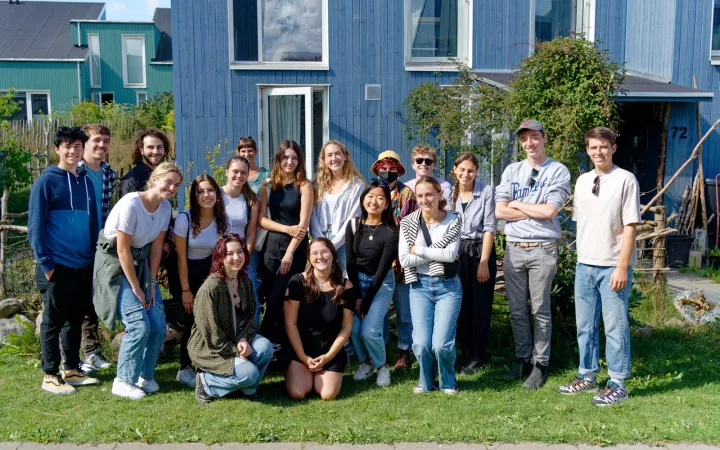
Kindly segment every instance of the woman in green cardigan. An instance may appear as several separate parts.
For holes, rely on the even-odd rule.
[[[188,344],[189,355],[198,372],[196,379],[195,396],[198,403],[210,403],[213,399],[225,396],[239,389],[247,396],[254,396],[273,354],[272,344],[265,338],[257,334],[257,324],[255,318],[255,296],[245,265],[249,258],[247,250],[239,235],[233,233],[220,237],[213,252],[211,273],[197,292],[194,305],[195,321]]]

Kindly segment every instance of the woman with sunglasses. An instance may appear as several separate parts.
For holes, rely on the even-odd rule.
[[[460,278],[463,292],[461,309],[457,326],[457,342],[461,352],[461,361],[457,365],[462,375],[471,375],[482,368],[486,360],[486,350],[489,343],[492,306],[497,268],[494,241],[494,234],[496,230],[494,191],[492,187],[476,179],[480,161],[470,152],[465,152],[456,158],[452,170],[456,182],[453,188],[450,210],[455,211],[462,219],[460,242]]]
[[[459,249],[462,220],[456,213],[444,210],[446,205],[440,183],[432,177],[423,177],[417,182],[415,193],[420,209],[404,218],[400,224],[399,258],[405,272],[405,279],[410,285],[410,306],[413,328],[413,351],[419,364],[420,372],[419,384],[412,391],[417,394],[423,394],[434,388],[434,374],[439,374],[439,389],[448,395],[455,395],[458,391],[454,366],[456,356],[455,345],[456,324],[461,305],[462,289],[458,275],[459,271],[457,257]]]
[[[223,202],[219,197],[220,189],[216,181],[210,175],[202,174],[195,178],[192,183],[189,196],[190,208],[178,214],[174,228],[175,233],[174,238],[177,254],[182,303],[184,310],[184,325],[180,345],[180,366],[175,379],[188,387],[195,387],[195,373],[191,367],[192,363],[188,353],[187,345],[194,321],[194,300],[199,288],[210,273],[212,261],[212,253],[219,236],[226,232],[228,220]]]
[[[357,356],[361,364],[353,376],[354,380],[359,381],[370,378],[377,368],[376,385],[389,387],[391,380],[383,334],[384,319],[389,309],[395,288],[395,276],[391,266],[397,257],[398,233],[391,207],[390,189],[377,179],[373,179],[360,195],[361,215],[347,225],[345,240],[347,244],[348,277],[356,289],[358,297],[355,301],[355,316],[351,338]]]
[[[286,388],[291,399],[300,400],[313,390],[319,394],[323,400],[333,400],[341,390],[343,374],[348,361],[344,346],[350,336],[353,324],[352,312],[356,297],[351,282],[344,278],[335,249],[328,239],[320,237],[312,240],[307,255],[310,263],[305,271],[292,277],[287,286],[284,316],[287,335],[294,352],[286,352],[286,356],[292,353],[286,373]]]
[[[117,374],[112,387],[112,394],[135,400],[143,398],[148,393],[158,392],[159,386],[154,377],[157,360],[166,332],[165,313],[157,278],[165,235],[171,215],[171,207],[168,200],[175,196],[183,178],[181,169],[173,164],[164,162],[152,171],[145,190],[128,194],[118,201],[109,214],[104,230],[100,233],[95,259],[93,300],[97,314],[110,329],[115,329],[116,318],[120,318],[125,328],[125,333],[118,353]]]
[[[249,256],[247,247],[238,234],[223,235],[217,242],[212,253],[212,268],[210,274],[198,291],[195,300],[195,320],[188,345],[188,350],[193,362],[198,369],[195,388],[195,398],[201,405],[241,389],[247,397],[254,397],[273,354],[272,343],[257,333],[254,292],[244,266]]]
[[[259,224],[268,231],[262,253],[263,279],[269,281],[264,289],[266,300],[266,307],[260,330],[261,334],[269,338],[276,346],[276,352],[285,340],[283,321],[283,305],[286,288],[291,277],[303,271],[305,267],[308,241],[306,236],[311,214],[313,201],[313,191],[311,183],[306,179],[302,149],[295,141],[283,140],[277,149],[269,183],[269,195],[260,198]],[[268,209],[271,217],[265,216]]]
[[[348,222],[360,214],[360,195],[364,187],[364,180],[354,165],[347,148],[340,142],[331,140],[323,145],[318,162],[318,174],[314,183],[315,191],[315,203],[311,217],[310,230],[312,237],[325,237],[331,240],[338,254],[338,258],[345,271],[346,269],[345,231]]]
[[[239,235],[245,243],[249,254],[254,255],[254,251],[258,221],[259,199],[255,192],[251,189],[248,179],[250,167],[249,161],[244,156],[232,156],[226,163],[226,183],[221,190],[222,198],[227,216],[229,231]],[[252,255],[247,269],[249,278],[252,280],[257,302],[259,285],[255,279],[255,272],[257,268],[252,266]],[[259,302],[256,309],[256,322],[259,322]]]

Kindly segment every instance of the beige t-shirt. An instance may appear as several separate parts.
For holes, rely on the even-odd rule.
[[[599,193],[596,197],[592,192],[597,174],[594,170],[580,176],[576,183],[573,202],[573,220],[577,222],[577,261],[583,264],[601,266],[616,266],[619,262],[623,230],[623,226],[641,222],[639,191],[638,183],[634,175],[630,172],[616,166],[608,173],[600,176]],[[636,246],[633,241],[633,250],[629,262],[630,266],[637,263]]]

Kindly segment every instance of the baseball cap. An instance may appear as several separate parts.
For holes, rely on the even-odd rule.
[[[545,130],[543,125],[539,121],[532,119],[524,120],[515,132],[515,135],[519,135],[523,131],[527,130],[531,130],[540,131],[545,134]]]

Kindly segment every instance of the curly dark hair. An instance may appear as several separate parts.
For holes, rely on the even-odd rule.
[[[163,158],[163,162],[167,158],[171,150],[170,147],[170,143],[168,137],[162,132],[153,128],[148,128],[138,132],[135,138],[134,145],[133,163],[137,164],[143,161],[143,154],[144,138],[148,136],[154,137],[160,139],[162,142],[165,150],[165,154]]]
[[[200,183],[206,181],[210,183],[216,194],[216,202],[213,208],[214,217],[216,224],[218,235],[224,235],[227,229],[227,217],[224,203],[219,186],[215,180],[210,176],[206,174],[201,174],[193,180],[190,192],[190,220],[193,232],[192,233],[195,238],[200,233],[200,206],[197,199],[197,193]]]

